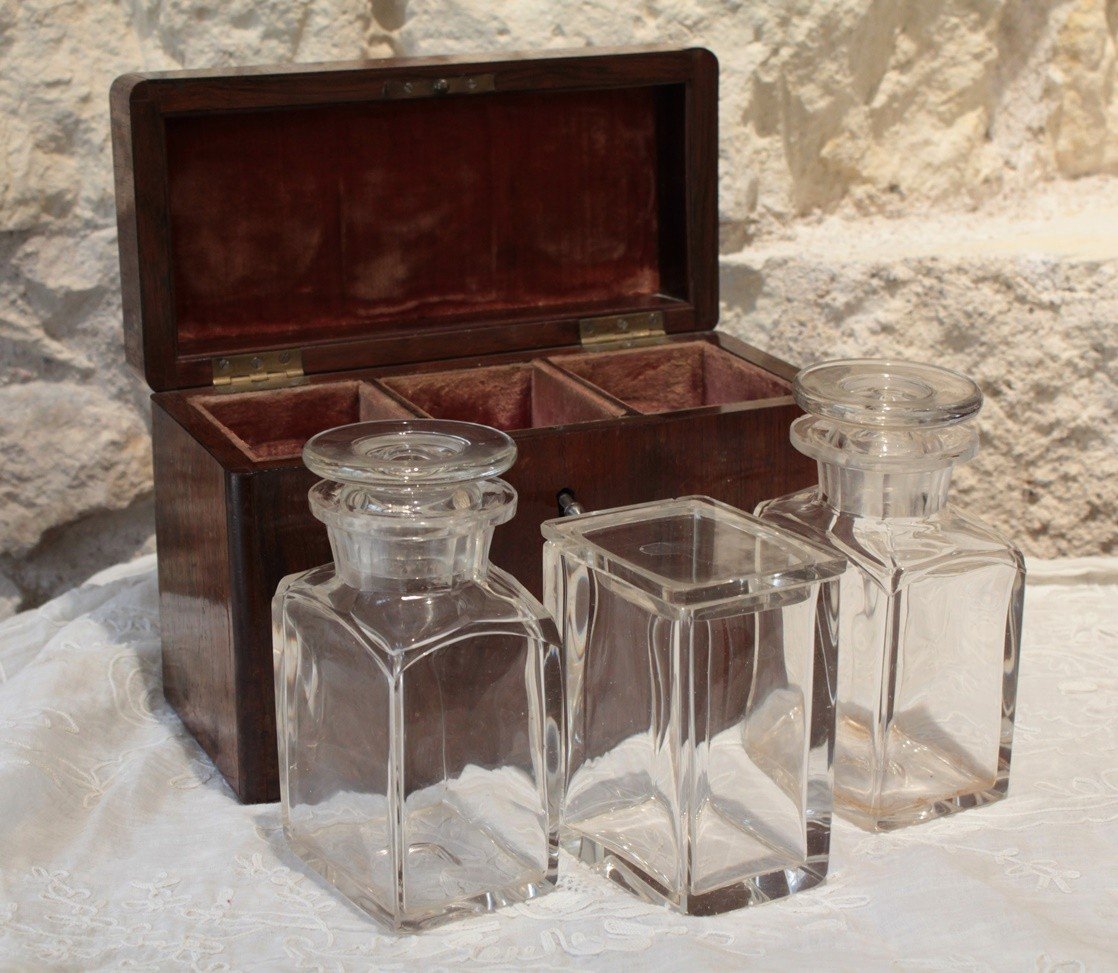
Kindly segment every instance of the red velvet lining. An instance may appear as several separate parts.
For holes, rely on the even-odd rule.
[[[180,354],[217,354],[290,343],[331,340],[410,326],[432,319],[475,318],[515,309],[555,308],[654,295],[661,291],[661,206],[682,204],[660,198],[657,107],[676,90],[670,87],[592,91],[504,93],[167,118],[166,131],[174,291]]]
[[[232,441],[252,459],[262,460],[299,455],[307,440],[317,433],[333,427],[360,421],[399,418],[414,418],[414,414],[373,385],[354,381],[238,393],[206,395],[192,400],[196,408],[225,432]]]
[[[381,377],[380,382],[407,401],[403,405],[375,384],[353,380],[276,389],[222,394],[200,394],[190,402],[248,456],[259,461],[298,456],[309,437],[334,426],[375,419],[408,418],[419,415],[476,422],[507,430],[557,426],[617,417],[626,414],[618,399],[639,413],[655,413],[788,395],[788,384],[721,349],[701,341],[651,347],[570,355],[521,363]],[[608,396],[587,388],[562,370],[573,372],[602,389]]]
[[[464,420],[509,430],[561,425],[614,417],[624,414],[623,409],[591,391],[545,362],[527,363],[397,376],[382,379],[383,383],[433,418]]]
[[[550,360],[587,380],[641,413],[660,413],[716,404],[724,404],[789,395],[789,386],[781,380],[719,348],[704,342],[688,342],[650,347],[556,357]]]

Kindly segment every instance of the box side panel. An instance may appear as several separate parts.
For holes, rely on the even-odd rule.
[[[719,74],[717,61],[711,52],[702,49],[688,51],[695,69],[692,81],[687,87],[685,179],[688,199],[687,205],[689,222],[688,253],[689,292],[695,311],[695,325],[698,330],[709,330],[715,327],[719,314],[718,209],[718,100]]]
[[[225,472],[209,453],[155,403],[153,407],[153,429],[159,588],[163,654],[164,694],[186,725],[234,789],[238,789],[241,773],[237,744],[238,733],[232,591],[227,530],[227,485]]]

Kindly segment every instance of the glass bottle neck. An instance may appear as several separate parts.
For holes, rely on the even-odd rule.
[[[835,510],[855,516],[871,518],[921,518],[931,516],[947,503],[953,466],[949,465],[935,470],[915,472],[882,472],[819,462],[819,496]]]
[[[505,482],[494,478],[458,484],[412,487],[371,487],[358,484],[322,481],[310,490],[311,511],[326,525],[338,576],[347,584],[360,590],[426,591],[453,586],[485,575],[489,569],[488,555],[494,529],[514,516],[517,493]]]
[[[791,440],[799,451],[815,459],[819,469],[819,496],[835,510],[856,516],[872,518],[921,518],[931,516],[946,504],[954,465],[968,460],[977,452],[978,440],[975,430],[959,424],[927,428],[916,427],[894,428],[853,425],[817,415],[800,416],[792,425]]]
[[[359,590],[396,589],[403,591],[447,588],[484,575],[488,568],[488,555],[494,526],[470,529],[457,534],[439,530],[426,537],[413,531],[406,537],[402,531],[346,528],[328,524],[328,534],[337,574],[348,585]]]

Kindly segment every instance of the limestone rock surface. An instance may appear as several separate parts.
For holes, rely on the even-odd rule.
[[[7,540],[9,553],[26,553],[55,522],[58,507],[69,504],[78,512],[122,509],[147,490],[151,453],[148,433],[135,413],[97,390],[78,384],[33,381],[0,388],[0,460],[6,475],[0,491],[0,529]]]
[[[1118,12],[1118,0],[1080,0],[1072,8],[1059,33],[1049,79],[1055,102],[1048,123],[1057,166],[1062,175],[1079,176],[1096,173],[1118,173]]]
[[[1098,180],[1055,187],[1023,204],[972,213],[901,219],[854,220],[835,217],[790,231],[786,236],[724,259],[722,273],[722,328],[800,365],[827,358],[870,354],[934,362],[961,370],[977,380],[986,395],[980,418],[981,452],[956,474],[956,499],[1018,541],[1028,554],[1047,556],[1118,550],[1118,258],[1118,183]]]

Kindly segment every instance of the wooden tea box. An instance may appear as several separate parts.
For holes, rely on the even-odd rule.
[[[127,357],[151,387],[164,678],[166,697],[243,801],[278,798],[269,601],[281,577],[331,560],[324,528],[309,513],[306,495],[315,478],[301,465],[300,450],[309,436],[332,426],[368,419],[417,416],[471,420],[509,430],[521,452],[507,478],[519,492],[519,514],[496,533],[492,558],[540,594],[542,521],[556,515],[556,491],[569,486],[588,509],[703,493],[742,508],[814,482],[814,466],[790,447],[787,426],[799,414],[788,392],[794,367],[714,330],[717,319],[717,61],[705,50],[626,49],[469,58],[433,58],[123,76],[113,85],[111,101]]]

